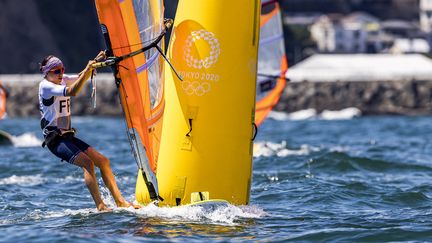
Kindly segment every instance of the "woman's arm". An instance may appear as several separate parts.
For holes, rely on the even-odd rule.
[[[89,61],[87,65],[83,71],[81,72],[80,73],[78,79],[74,82],[66,87],[66,96],[75,96],[78,94],[85,83],[90,77],[93,70],[92,65],[96,62],[93,60],[91,61]]]

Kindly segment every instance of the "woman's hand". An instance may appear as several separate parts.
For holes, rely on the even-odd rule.
[[[89,79],[94,69],[92,66],[92,65],[97,62],[94,60],[90,60],[85,68],[79,74],[79,76],[77,80],[67,87],[66,92],[66,96],[76,96],[80,91],[85,82]]]
[[[89,61],[88,62],[88,63],[85,69],[85,72],[89,72],[93,71],[94,67],[93,69],[92,65],[97,62],[95,60],[91,60]]]
[[[105,51],[100,51],[96,57],[93,59],[97,62],[100,62],[105,60],[107,57],[105,53]]]

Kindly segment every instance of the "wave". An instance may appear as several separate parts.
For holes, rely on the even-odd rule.
[[[36,147],[41,146],[41,145],[43,141],[39,139],[38,139],[34,133],[24,133],[24,134],[17,136],[12,136],[11,139],[14,147]]]
[[[352,107],[348,108],[347,108],[337,111],[325,110],[319,115],[320,119],[327,120],[342,120],[353,119],[353,118],[361,116],[361,112],[358,108]]]
[[[262,141],[254,142],[254,147],[253,158],[268,158],[272,157],[279,158],[291,157],[295,159],[300,156],[301,158],[308,157],[307,162],[303,163],[306,166],[322,172],[327,171],[354,171],[385,172],[392,171],[396,172],[407,171],[415,171],[421,173],[431,171],[432,169],[427,163],[414,163],[403,160],[395,161],[393,156],[384,156],[376,155],[371,157],[368,153],[360,150],[358,148],[344,145],[324,145],[316,146],[308,144],[302,144],[300,147],[287,144],[287,141],[284,140],[280,142]]]
[[[265,211],[256,206],[236,206],[230,204],[226,206],[220,206],[210,209],[205,207],[197,206],[166,207],[159,207],[151,204],[139,209],[127,208],[114,208],[114,212],[127,212],[138,216],[153,217],[178,221],[182,222],[184,221],[191,222],[215,224],[232,225],[237,225],[238,221],[246,219],[255,219],[264,217],[268,215]]]
[[[113,212],[118,213],[127,212],[138,216],[153,217],[172,220],[192,222],[231,225],[236,225],[238,220],[239,221],[246,219],[260,218],[268,215],[263,209],[256,206],[248,205],[250,206],[237,206],[229,204],[225,206],[219,206],[210,208],[198,206],[165,207],[159,207],[153,204],[147,205],[139,209],[129,208],[119,208],[115,206],[115,203],[107,188],[103,187],[101,189],[101,195],[104,201],[107,206],[114,209]],[[130,198],[136,198],[133,194]],[[138,204],[138,202],[134,200],[134,204]]]
[[[394,179],[396,175],[415,172],[421,175],[429,173],[432,169],[429,165],[425,165],[412,163],[408,163],[404,161],[395,161],[389,158],[371,158],[360,156],[352,155],[352,152],[347,148],[343,149],[327,149],[319,156],[310,160],[310,165],[313,170],[321,172],[330,171],[333,173],[338,172],[348,173],[349,172],[362,172],[369,173],[373,172],[378,173],[392,173],[387,175]],[[380,176],[382,180],[386,179],[386,176]]]
[[[82,177],[78,177],[69,175],[62,178],[54,178],[50,177],[48,178],[44,177],[40,174],[35,174],[37,175],[20,175],[22,176],[15,175],[5,178],[0,178],[0,185],[14,185],[29,186],[33,186],[42,184],[50,182],[60,183],[65,184],[71,182],[80,182],[84,180]]]
[[[44,178],[39,174],[35,175],[25,176],[21,176],[13,175],[7,178],[0,179],[0,185],[16,185],[31,186],[38,185],[42,184],[46,182],[46,179]]]
[[[299,147],[301,148],[295,149],[288,149],[287,146],[286,141],[283,141],[279,143],[277,143],[265,141],[266,142],[260,142],[254,143],[254,151],[253,156],[256,157],[270,157],[275,156],[279,157],[296,156],[308,155],[312,152],[315,152],[320,151],[320,148],[314,147],[304,144]]]
[[[70,209],[55,211],[45,211],[40,209],[36,209],[31,212],[25,217],[26,221],[31,220],[36,220],[58,218],[69,216],[81,216],[86,217],[90,215],[113,213],[116,214],[131,214],[139,217],[152,218],[156,218],[164,220],[169,220],[169,222],[191,223],[226,225],[234,226],[239,224],[241,221],[249,219],[256,219],[268,216],[268,214],[262,209],[256,206],[251,205],[247,206],[237,206],[229,204],[225,206],[220,206],[212,208],[208,208],[200,206],[161,207],[159,207],[153,204],[149,204],[139,209],[134,209],[133,207],[123,208],[113,207],[113,212],[101,212],[94,208]],[[8,220],[0,221],[0,225],[4,224],[16,223],[17,219],[13,220]]]
[[[139,216],[151,217],[169,220],[171,221],[186,222],[190,222],[227,225],[237,225],[238,222],[247,219],[261,218],[269,215],[264,210],[256,206],[252,205],[244,206],[246,205],[236,206],[231,204],[212,207],[193,206],[165,207],[166,206],[159,207],[153,204],[149,204],[139,209],[129,208],[120,208],[116,207],[115,201],[106,187],[100,187],[101,195],[104,202],[108,207],[113,208],[113,213],[127,213]],[[64,213],[73,214],[73,213],[87,215],[95,212],[92,210],[85,209],[76,211],[70,210]],[[135,195],[131,195],[129,201],[134,201],[134,205],[139,203],[135,200]]]
[[[325,120],[347,120],[362,116],[361,115],[361,111],[357,108],[353,107],[349,107],[341,110],[335,111],[329,110],[325,110],[320,113],[317,112],[316,109],[311,108],[290,113],[281,112],[273,111],[270,113],[268,117],[274,120],[280,121],[293,120],[308,120],[312,119]]]
[[[290,113],[281,112],[273,111],[269,113],[268,117],[272,119],[280,121],[291,120],[300,120],[315,119],[317,116],[317,112],[316,110],[311,108],[312,109],[307,109],[294,112]]]
[[[79,182],[84,181],[84,178],[83,177],[79,177],[68,175],[68,176],[61,178],[52,178],[55,183],[63,183],[65,184],[71,182]]]
[[[415,206],[426,205],[426,206],[430,204],[430,199],[424,192],[418,191],[403,191],[399,190],[395,192],[388,193],[385,195],[381,196],[382,202],[384,202],[392,205],[405,206],[410,206],[414,207]]]

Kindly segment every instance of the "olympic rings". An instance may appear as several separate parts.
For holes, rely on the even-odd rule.
[[[182,87],[183,89],[189,96],[195,94],[199,96],[201,96],[210,91],[211,87],[210,83],[206,82],[201,82],[195,81],[191,82],[187,81],[183,81],[182,83]]]

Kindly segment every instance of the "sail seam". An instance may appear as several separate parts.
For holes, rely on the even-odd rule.
[[[151,56],[147,61],[146,63],[136,68],[137,73],[141,73],[143,71],[147,69],[152,65],[159,55],[159,52],[157,52]]]
[[[260,39],[260,45],[266,45],[278,40],[282,39],[283,38],[283,34],[280,34],[273,36],[262,39]]]

